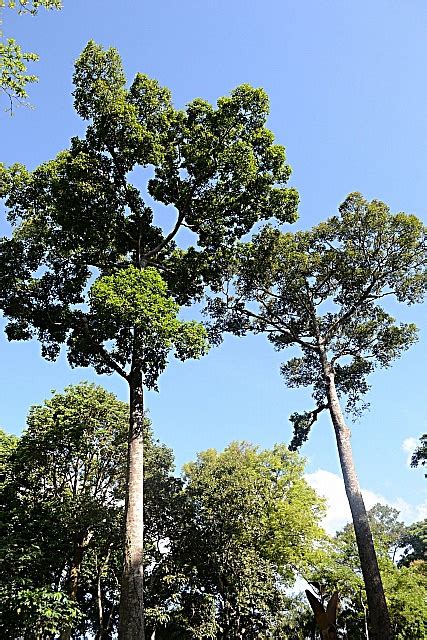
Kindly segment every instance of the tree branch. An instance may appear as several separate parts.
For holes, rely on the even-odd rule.
[[[104,348],[104,347],[92,339],[88,324],[87,319],[84,315],[81,315],[80,318],[85,333],[95,351],[99,354],[106,364],[123,378],[128,381],[129,376],[126,372],[108,353]]]

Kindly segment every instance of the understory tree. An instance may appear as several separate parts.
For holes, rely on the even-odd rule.
[[[178,318],[179,307],[201,297],[206,284],[216,283],[227,266],[234,243],[261,220],[274,216],[281,222],[296,220],[297,192],[285,186],[290,174],[283,147],[274,144],[273,134],[265,127],[269,101],[264,91],[244,85],[218,101],[216,108],[198,98],[181,111],[173,108],[169,91],[145,75],[138,74],[128,89],[119,54],[90,42],[76,63],[74,78],[75,109],[88,124],[84,137],[72,139],[70,148],[31,172],[21,165],[0,168],[0,196],[5,197],[14,234],[0,242],[0,307],[8,320],[5,332],[10,340],[27,340],[34,336],[41,340],[43,356],[54,361],[64,343],[71,366],[93,366],[98,373],[117,373],[129,386],[130,408],[124,565],[121,588],[120,639],[144,639],[143,606],[143,388],[154,388],[171,351],[180,359],[201,357],[207,350],[205,330],[198,322],[183,322]],[[154,221],[155,212],[166,228],[173,214],[174,218],[167,232]],[[188,249],[177,247],[178,233]],[[137,188],[149,174],[148,185]]]
[[[298,623],[293,616],[294,603],[285,590],[294,583],[296,574],[313,564],[325,535],[318,523],[324,513],[324,503],[303,478],[304,461],[283,445],[277,445],[271,450],[261,450],[247,443],[232,443],[222,453],[212,449],[199,454],[196,461],[184,465],[183,490],[175,498],[174,526],[170,530],[166,548],[149,570],[149,578],[146,582],[147,596],[147,627],[152,637],[158,640],[169,638],[211,638],[220,640],[247,639],[266,637],[297,637]],[[296,635],[287,635],[292,628]]]
[[[238,335],[248,332],[265,333],[276,349],[299,348],[301,356],[293,357],[281,366],[281,371],[289,387],[312,387],[315,405],[310,411],[290,416],[295,432],[290,448],[297,449],[307,439],[312,426],[322,411],[328,411],[333,425],[347,495],[351,510],[367,596],[373,640],[388,640],[393,635],[370,528],[354,464],[350,439],[351,433],[343,413],[358,416],[363,405],[363,398],[369,388],[367,377],[377,367],[387,367],[416,340],[416,327],[412,324],[397,324],[383,303],[389,298],[402,303],[413,304],[422,300],[427,286],[426,230],[415,216],[402,213],[391,214],[388,207],[380,201],[367,202],[359,193],[353,193],[340,205],[339,214],[308,231],[285,233],[270,225],[262,229],[252,242],[242,245],[231,272],[235,274],[219,296],[211,300],[208,310],[213,317],[212,333],[226,329]]]
[[[37,76],[27,73],[27,63],[37,61],[38,55],[32,52],[24,52],[18,42],[13,38],[9,37],[5,38],[2,30],[3,16],[3,12],[5,8],[10,10],[15,9],[21,14],[28,14],[35,15],[40,7],[48,9],[60,9],[62,5],[60,0],[0,0],[0,91],[6,95],[9,101],[10,111],[12,111],[14,102],[22,102],[28,97],[27,90],[27,85],[32,83],[37,82]]]
[[[407,527],[398,519],[399,513],[396,509],[378,503],[367,512],[374,540],[390,614],[392,630],[396,640],[409,640],[426,637],[427,603],[427,584],[426,561],[415,559],[418,555],[410,556],[413,551],[412,543],[420,551],[419,538],[410,532],[420,531],[426,525],[421,522]],[[329,547],[325,546],[320,562],[313,570],[305,575],[318,595],[327,597],[337,589],[340,595],[338,626],[348,640],[367,640],[371,638],[367,613],[366,598],[353,525],[348,523],[332,540]]]
[[[2,606],[0,629],[4,638],[83,638],[89,634],[97,640],[112,638],[117,631],[122,556],[122,542],[127,452],[128,405],[100,387],[83,383],[67,388],[64,393],[56,393],[42,405],[32,407],[27,418],[27,427],[20,439],[2,434],[1,443],[1,497],[5,510],[1,520],[2,577],[0,583]],[[165,506],[178,481],[170,476],[173,460],[171,451],[153,440],[149,422],[145,420],[144,435],[147,454],[146,473],[147,547],[154,546],[159,536],[166,536],[164,520],[170,512]]]

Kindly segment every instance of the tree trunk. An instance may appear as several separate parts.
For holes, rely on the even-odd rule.
[[[130,398],[130,414],[125,514],[125,528],[124,559],[120,601],[119,622],[119,640],[145,640],[144,623],[143,588],[143,460],[144,456],[143,431],[144,424],[143,403],[143,381],[140,367],[134,367],[129,376]]]
[[[74,541],[74,547],[72,565],[71,563],[70,572],[68,594],[69,598],[73,601],[76,601],[77,595],[78,582],[85,549],[89,543],[93,533],[87,532],[86,534],[78,536]],[[72,628],[68,626],[60,635],[60,640],[70,640],[72,633]]]
[[[325,355],[322,363],[325,376],[327,398],[329,403],[329,409],[335,433],[345,488],[351,511],[362,572],[367,596],[369,613],[372,631],[370,640],[392,640],[393,637],[390,620],[371,532],[367,514],[354,464],[350,439],[351,433],[345,422],[336,390],[333,371],[330,364],[326,362]]]

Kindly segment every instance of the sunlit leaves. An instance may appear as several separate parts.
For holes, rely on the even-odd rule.
[[[215,608],[211,611],[204,607],[205,621],[220,630],[223,637],[237,637],[240,632],[250,639],[280,631],[289,606],[285,598],[284,587],[293,583],[295,569],[307,566],[316,553],[315,548],[324,535],[319,526],[324,507],[323,503],[303,478],[304,462],[284,446],[278,445],[271,450],[261,450],[247,443],[232,443],[221,453],[211,449],[199,454],[196,461],[185,465],[184,516],[181,538],[171,543],[170,557],[182,577],[182,585],[170,614],[178,629],[187,629],[191,621],[201,621],[194,611],[208,596],[214,600]]]
[[[235,242],[261,220],[272,217],[293,222],[299,198],[295,190],[286,186],[290,173],[284,151],[267,128],[268,98],[264,91],[243,84],[213,106],[198,98],[181,111],[174,110],[169,90],[140,73],[128,88],[120,56],[114,48],[105,50],[91,40],[76,62],[74,77],[75,109],[89,123],[83,138],[73,137],[69,148],[31,172],[19,165],[0,167],[0,193],[6,200],[9,219],[14,228],[13,239],[2,239],[0,250],[1,305],[9,320],[6,330],[10,339],[40,338],[44,357],[56,359],[62,344],[67,343],[70,364],[80,366],[93,365],[99,373],[118,372],[124,376],[134,348],[140,349],[138,360],[144,362],[147,385],[154,385],[172,347],[178,358],[197,357],[207,350],[203,329],[196,323],[179,323],[170,316],[172,300],[182,305],[201,299],[206,286],[218,287],[223,275],[233,269]],[[168,206],[167,217],[175,210],[169,234],[153,222],[153,210],[146,200],[146,191],[130,183],[130,172],[150,167],[153,177],[147,181],[147,190],[155,200]],[[156,268],[167,284],[154,302],[149,298],[145,280]],[[193,231],[194,246],[184,249],[176,246],[176,237],[181,229]],[[158,340],[154,340],[154,329],[159,330]],[[153,365],[158,348],[158,363]]]
[[[382,299],[389,296],[408,304],[420,301],[427,290],[427,233],[421,222],[414,215],[392,214],[385,204],[375,200],[369,203],[359,193],[352,193],[340,207],[340,215],[328,219],[310,230],[284,233],[271,226],[264,227],[252,241],[239,247],[239,256],[230,275],[229,294],[215,298],[209,303],[208,310],[213,318],[212,336],[216,335],[220,328],[241,335],[250,330],[256,333],[264,332],[277,350],[296,345],[301,349],[301,356],[292,358],[280,368],[289,387],[311,386],[316,405],[325,405],[325,374],[320,355],[322,351],[331,364],[338,393],[347,402],[347,410],[357,416],[363,406],[362,399],[369,389],[367,378],[376,366],[387,367],[417,340],[417,330],[414,324],[398,323],[382,306]],[[294,414],[291,419],[298,431],[294,444],[305,440],[311,426],[312,412],[304,414]]]
[[[95,281],[90,290],[90,313],[94,332],[98,331],[98,339],[116,342],[111,351],[124,364],[130,363],[132,353],[138,354],[141,369],[144,373],[146,386],[155,388],[158,376],[165,367],[168,353],[175,348],[178,359],[199,358],[208,350],[205,328],[198,322],[185,322],[178,319],[179,307],[168,294],[166,284],[157,271],[152,266],[142,270],[130,266],[111,275],[102,276]],[[78,351],[74,357],[78,358]]]

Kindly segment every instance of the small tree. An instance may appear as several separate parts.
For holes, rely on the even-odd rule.
[[[263,229],[252,242],[242,246],[235,267],[234,289],[228,287],[223,296],[210,301],[209,310],[214,317],[213,334],[225,328],[241,336],[248,330],[266,334],[276,349],[281,350],[289,346],[300,347],[301,356],[292,358],[280,368],[289,387],[312,386],[315,406],[311,411],[290,416],[295,432],[290,448],[296,449],[307,439],[310,430],[321,411],[328,410],[334,428],[347,496],[351,509],[362,570],[365,583],[374,638],[384,640],[393,637],[370,528],[352,456],[350,433],[343,414],[343,401],[349,414],[359,415],[363,398],[369,388],[367,378],[376,366],[386,367],[416,340],[416,327],[412,324],[397,324],[379,303],[388,296],[409,304],[421,301],[427,286],[426,230],[415,216],[400,213],[393,216],[386,205],[378,201],[367,202],[359,193],[350,195],[340,207],[340,216],[331,218],[309,231],[285,234],[270,225]]]
[[[120,638],[140,640],[144,637],[142,567],[143,532],[143,388],[154,388],[171,351],[181,360],[200,357],[207,349],[205,331],[199,323],[178,320],[179,304],[187,304],[202,295],[205,285],[216,281],[227,266],[230,252],[237,239],[250,231],[255,223],[274,214],[281,222],[295,220],[298,198],[295,190],[284,187],[290,175],[283,148],[274,144],[273,134],[265,127],[269,101],[264,91],[244,85],[218,101],[217,108],[198,98],[183,111],[174,110],[168,89],[139,73],[128,90],[118,52],[106,51],[91,41],[76,63],[74,96],[77,113],[89,122],[85,138],[73,138],[69,149],[30,173],[23,166],[0,167],[0,194],[6,197],[14,230],[13,237],[0,242],[0,307],[9,320],[6,330],[9,339],[40,338],[43,356],[55,360],[63,343],[67,345],[69,363],[80,366],[93,366],[98,373],[117,373],[129,384],[130,412],[125,546],[120,629]],[[149,197],[167,206],[166,216],[174,211],[176,217],[168,233],[154,223]],[[143,174],[142,169],[155,172],[148,185],[149,196],[130,182],[130,172]],[[180,229],[198,244],[184,251],[176,247],[175,240]]]

